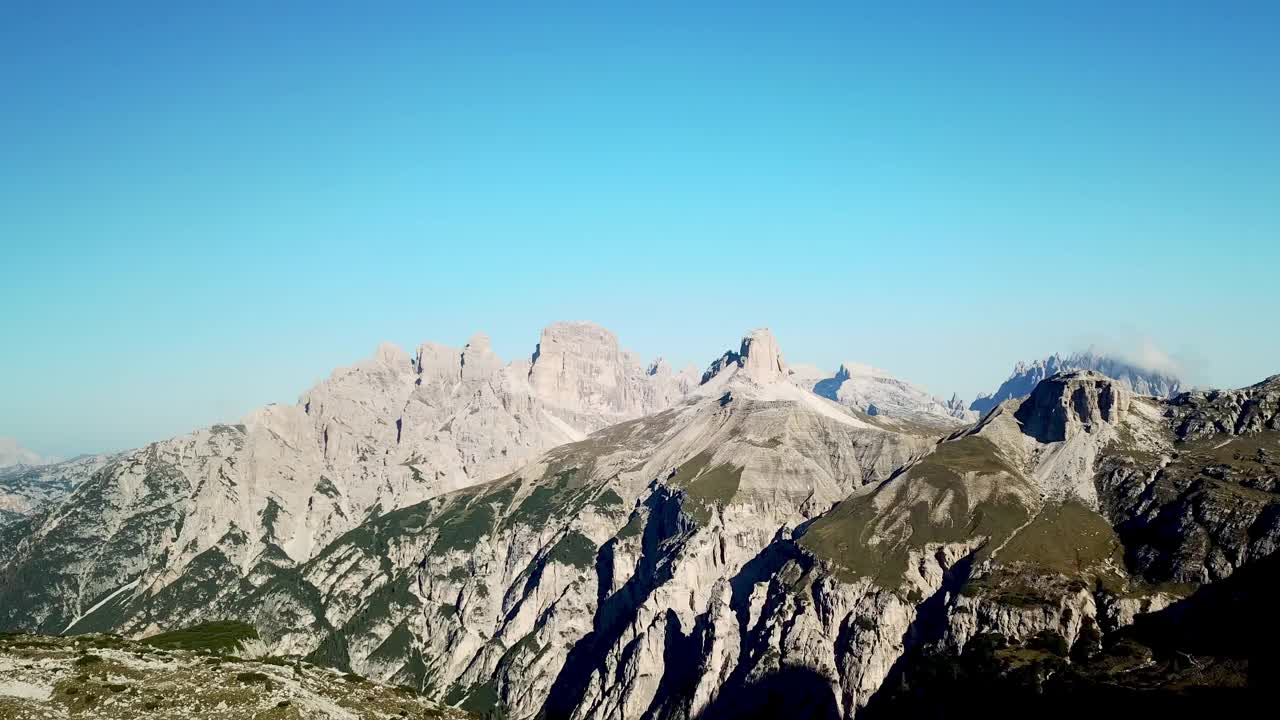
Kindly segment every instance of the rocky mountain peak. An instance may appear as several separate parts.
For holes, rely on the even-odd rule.
[[[1104,424],[1116,425],[1122,421],[1130,406],[1132,394],[1122,383],[1091,369],[1058,373],[1040,382],[1015,413],[1015,417],[1022,425],[1023,431],[1043,442],[1064,441],[1081,432],[1091,433],[1097,431]]]
[[[619,409],[625,404],[618,395],[623,391],[623,359],[616,336],[603,327],[587,322],[559,322],[547,326],[542,332],[529,372],[529,382],[538,396],[549,399],[556,406],[574,411],[586,411],[594,409]]]
[[[446,379],[451,380],[457,377],[459,352],[456,348],[433,342],[427,342],[419,345],[416,356],[415,365],[416,371],[424,383],[434,379]]]
[[[976,420],[976,414],[969,412],[958,398],[946,402],[928,393],[925,389],[895,377],[887,371],[863,363],[842,362],[834,374],[815,379],[811,376],[796,379],[801,386],[820,396],[867,414],[906,419],[942,427]]]
[[[747,378],[761,385],[767,385],[786,377],[786,369],[780,349],[774,336],[768,328],[758,328],[743,338],[740,351],[740,364]]]
[[[966,419],[971,417],[971,412],[967,410],[966,404],[957,393],[953,393],[952,397],[944,405],[950,415],[959,419]]]
[[[1166,414],[1173,421],[1178,437],[1183,440],[1207,437],[1218,434],[1247,435],[1280,430],[1280,374],[1251,386],[1235,390],[1196,391],[1183,393],[1170,401]]]
[[[477,379],[487,377],[501,368],[503,364],[501,359],[491,350],[491,341],[487,334],[482,332],[474,334],[464,348],[461,354],[460,365],[461,376],[463,380]]]
[[[396,344],[388,342],[382,342],[375,351],[374,359],[378,362],[390,368],[400,371],[409,371],[412,367],[412,361],[408,354]]]
[[[701,383],[706,384],[725,370],[730,369],[740,370],[742,377],[759,385],[768,385],[788,377],[789,372],[784,362],[776,340],[768,328],[758,328],[743,337],[740,347],[737,352],[729,350],[710,364],[702,376]]]

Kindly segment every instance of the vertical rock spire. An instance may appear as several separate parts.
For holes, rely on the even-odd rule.
[[[747,378],[759,384],[766,385],[785,378],[786,372],[784,361],[775,338],[768,328],[760,328],[753,331],[742,340],[739,362]]]

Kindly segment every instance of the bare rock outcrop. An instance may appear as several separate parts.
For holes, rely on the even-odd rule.
[[[1118,425],[1129,410],[1131,399],[1130,392],[1119,383],[1095,371],[1074,371],[1059,374],[1042,381],[1022,404],[1015,416],[1022,424],[1025,432],[1043,442],[1066,441],[1080,432],[1091,433],[1097,431],[1103,424]]]
[[[767,328],[761,328],[753,331],[743,339],[740,354],[740,361],[746,377],[759,384],[766,385],[784,379],[787,373],[780,349],[771,331]]]

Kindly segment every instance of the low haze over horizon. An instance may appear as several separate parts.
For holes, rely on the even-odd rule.
[[[701,368],[756,326],[771,326],[788,361],[833,370],[843,361],[870,363],[945,397],[994,391],[1017,361],[1093,348],[1178,372],[1191,384],[1235,388],[1280,372],[1280,212],[1280,82],[1279,5],[1261,2],[1076,3],[1053,10],[1012,2],[962,9],[937,1],[876,10],[829,2],[760,7],[723,3],[623,8],[412,3],[336,6],[228,2],[197,9],[156,2],[10,7],[0,28],[0,253],[5,271],[0,314],[0,433],[48,456],[123,449],[241,416],[268,402],[293,402],[304,389],[390,340],[410,352],[425,339],[458,346],[482,330],[505,361],[532,353],[540,328],[556,320],[591,320],[616,332],[624,348]]]

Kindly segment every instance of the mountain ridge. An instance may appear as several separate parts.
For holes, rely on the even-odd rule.
[[[1172,398],[1182,390],[1182,381],[1168,372],[1145,367],[1117,356],[1097,353],[1093,349],[1066,355],[1052,354],[1044,358],[1030,362],[1018,361],[1010,375],[993,393],[980,395],[970,404],[969,409],[981,416],[1005,400],[1028,395],[1037,383],[1057,373],[1075,370],[1095,370],[1124,383],[1137,394]]]
[[[602,346],[595,329],[559,328],[528,360],[499,366],[479,336],[459,352],[424,345],[415,358],[389,347],[304,396],[298,407],[263,409],[264,418],[113,461],[59,504],[0,530],[16,551],[0,563],[0,627],[79,633],[110,629],[136,636],[226,616],[251,621],[272,651],[402,685],[468,711],[527,718],[768,716],[788,708],[802,717],[854,717],[898,680],[900,668],[923,652],[952,658],[994,633],[1014,648],[1050,636],[1071,649],[1089,644],[1093,632],[1113,633],[1274,553],[1280,541],[1280,376],[1240,390],[1188,392],[1167,400],[1134,392],[1127,383],[1086,369],[1057,373],[1039,382],[1025,398],[1008,398],[974,423],[943,426],[859,411],[805,389],[810,375],[788,366],[772,332],[754,330],[684,385]],[[356,496],[390,476],[371,472],[423,443],[422,430],[492,407],[506,409],[467,426],[482,437],[539,427],[560,433],[555,445],[528,453],[488,480],[440,489],[426,497],[372,493],[362,514]],[[212,525],[202,499],[179,526],[166,502],[194,495],[175,458],[203,458],[202,484],[227,497],[249,482],[287,485],[286,476],[246,470],[306,438],[321,444],[325,467],[351,467],[364,490],[337,481],[245,511],[236,525]],[[147,513],[114,515],[115,534],[76,535],[118,507],[121,487],[179,488],[151,497]],[[313,534],[292,549],[287,515],[315,501],[323,518],[342,513],[346,529]],[[223,533],[184,563],[138,562],[152,544],[184,553],[187,522]],[[548,361],[528,402],[509,388],[532,387],[530,363]],[[805,693],[797,704],[776,704],[786,687]],[[406,413],[415,392],[435,404]],[[581,429],[573,438],[547,417]]]

